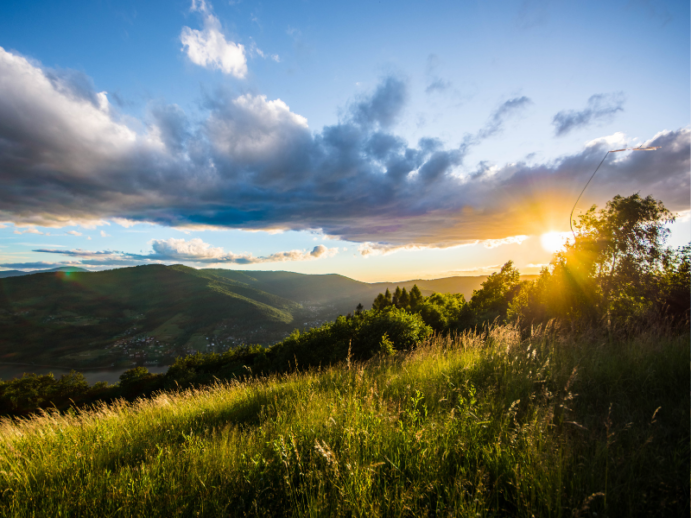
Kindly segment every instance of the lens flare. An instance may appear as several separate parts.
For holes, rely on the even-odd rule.
[[[542,234],[540,238],[541,244],[544,249],[550,253],[554,253],[562,249],[564,245],[568,238],[569,234],[561,232],[547,232],[549,233]]]

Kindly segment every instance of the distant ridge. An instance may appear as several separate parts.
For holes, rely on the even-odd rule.
[[[83,268],[77,267],[55,267],[57,268],[38,270],[29,271],[15,270],[10,270],[0,271],[0,278],[16,277],[42,273],[63,272],[89,272],[89,270]]]
[[[410,290],[416,283],[424,295],[435,293],[462,293],[468,300],[488,276],[450,277],[441,279],[367,283],[336,274],[315,275],[278,271],[250,271],[215,269],[196,269],[180,265],[144,265],[97,272],[71,267],[29,272],[1,272],[0,285],[0,362],[28,362],[89,368],[140,365],[166,365],[176,357],[197,352],[221,351],[245,343],[268,345],[282,339],[295,329],[311,328],[353,312],[359,303],[369,310],[375,297],[387,289],[394,291],[397,286]],[[63,272],[71,275],[34,275]]]

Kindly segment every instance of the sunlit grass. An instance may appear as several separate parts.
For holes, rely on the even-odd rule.
[[[409,354],[318,370],[242,380],[198,390],[161,394],[150,400],[99,406],[87,411],[3,421],[0,427],[0,508],[6,516],[571,516],[673,515],[689,509],[689,463],[688,334],[679,337],[657,330],[623,342],[559,338],[552,330],[536,332],[524,341],[513,327],[496,327],[485,335],[432,339]]]

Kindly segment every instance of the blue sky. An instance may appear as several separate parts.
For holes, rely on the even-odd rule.
[[[658,152],[612,155],[578,206],[601,205],[615,194],[652,194],[681,216],[673,226],[672,245],[689,242],[689,2],[571,2],[540,0],[505,2],[226,2],[3,2],[0,12],[0,128],[0,267],[29,269],[69,263],[98,268],[157,262],[250,269],[277,269],[311,273],[339,273],[367,281],[488,273],[512,258],[524,273],[534,273],[550,259],[541,234],[568,231],[568,213],[580,189],[607,149],[646,144],[662,145]]]

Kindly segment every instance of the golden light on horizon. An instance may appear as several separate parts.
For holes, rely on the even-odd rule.
[[[540,239],[542,247],[547,251],[551,253],[554,253],[562,249],[565,243],[568,239],[569,233],[561,232],[556,232],[552,231],[541,235]]]

